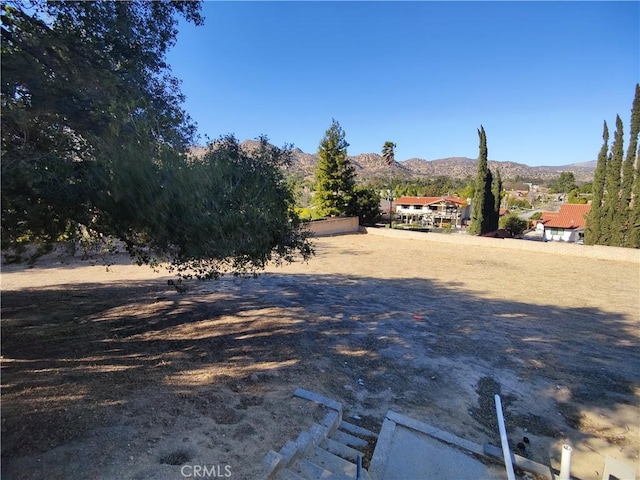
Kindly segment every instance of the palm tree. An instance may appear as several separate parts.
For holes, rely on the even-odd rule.
[[[390,141],[386,141],[383,146],[382,151],[382,156],[386,163],[390,166],[394,163],[395,152],[394,151],[396,144]],[[392,214],[393,196],[392,189],[388,190],[389,211],[389,227],[392,228]]]
[[[395,160],[395,156],[394,149],[396,148],[396,144],[390,141],[386,141],[383,146],[382,151],[382,156],[385,161],[388,165],[392,165]]]

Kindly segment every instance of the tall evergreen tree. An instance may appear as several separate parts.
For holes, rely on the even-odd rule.
[[[621,185],[622,189],[621,196],[621,208],[626,211],[626,221],[624,224],[622,233],[623,235],[622,246],[631,246],[631,230],[637,220],[633,220],[633,200],[634,180],[636,176],[636,165],[637,159],[638,139],[640,132],[640,84],[636,84],[635,94],[631,112],[630,135],[629,144],[624,162],[622,168],[622,178]]]
[[[605,120],[603,130],[603,143],[598,156],[597,165],[592,184],[592,203],[590,212],[587,218],[585,230],[585,244],[590,245],[594,245],[600,243],[602,223],[601,218],[603,210],[602,204],[604,196],[608,155],[608,148],[609,133],[607,124]]]
[[[486,139],[486,133],[482,125],[478,131],[479,139],[479,152],[476,182],[476,188],[472,208],[471,224],[468,231],[472,234],[480,235],[497,229],[497,217],[495,214],[495,202],[494,195],[492,191],[492,175],[488,167],[488,151]]]
[[[344,131],[336,120],[332,118],[332,123],[319,144],[318,155],[318,162],[315,173],[316,186],[313,203],[318,207],[321,215],[326,216],[342,215],[346,213],[352,201],[356,182],[354,168],[347,156],[347,149],[349,145],[346,141]]]
[[[627,246],[634,248],[640,248],[640,146],[636,152],[636,157],[638,158],[635,173],[635,177],[633,191],[632,205],[630,214]]]
[[[621,211],[620,199],[621,183],[621,171],[623,159],[623,126],[621,118],[617,114],[616,121],[616,131],[614,135],[614,140],[611,150],[611,155],[607,167],[601,229],[602,235],[600,239],[600,243],[611,246],[620,246],[622,242],[622,235],[621,231],[624,225],[626,218],[626,212]]]
[[[500,216],[501,196],[503,187],[503,183],[501,177],[500,169],[498,168],[496,171],[496,175],[493,182],[493,193],[495,204],[495,214],[496,230],[499,223]]]

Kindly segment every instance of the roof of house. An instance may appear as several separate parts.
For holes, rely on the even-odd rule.
[[[443,201],[460,205],[466,204],[466,201],[458,197],[450,197],[446,196],[434,197],[424,197],[404,196],[395,200],[396,204],[413,205],[429,205]]]
[[[544,224],[545,228],[562,228],[567,229],[584,228],[586,223],[586,215],[591,211],[591,204],[563,204],[561,207],[559,212],[543,212],[542,216],[540,221]]]

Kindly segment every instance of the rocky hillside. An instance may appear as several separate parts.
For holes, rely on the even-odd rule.
[[[386,164],[381,155],[374,153],[364,153],[348,157],[356,169],[358,179],[364,180],[379,177],[386,177],[391,176],[410,179],[426,177],[447,176],[457,178],[475,177],[478,160],[465,157],[454,157],[432,160],[427,160],[416,158],[395,162],[390,166]],[[545,166],[531,167],[520,163],[505,161],[506,162],[489,161],[489,167],[493,171],[499,168],[503,179],[513,179],[517,176],[526,179],[550,180],[556,178],[564,171],[569,171],[573,172],[577,182],[587,182],[592,180],[596,165],[596,161],[584,162],[561,166]],[[311,179],[317,162],[317,155],[306,153],[295,147],[292,151],[292,163],[288,169],[290,173],[295,173]],[[258,142],[252,141],[244,141],[241,145],[249,150]],[[196,156],[205,150],[199,147],[194,147],[194,152],[197,151]]]

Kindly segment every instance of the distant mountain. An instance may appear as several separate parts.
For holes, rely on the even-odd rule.
[[[356,175],[361,180],[391,176],[408,179],[416,179],[427,177],[448,176],[454,178],[475,177],[477,170],[477,160],[465,157],[453,157],[431,160],[416,158],[394,162],[392,166],[387,165],[383,158],[378,153],[364,153],[348,157],[356,169]],[[577,182],[587,182],[592,180],[596,166],[596,161],[591,161],[559,166],[545,166],[531,167],[524,164],[507,161],[489,161],[489,167],[493,172],[499,167],[502,179],[512,179],[516,177],[549,180],[556,178],[563,172],[568,171],[573,172]],[[306,153],[295,147],[292,151],[292,161],[287,171],[311,178],[317,163],[317,155]],[[241,143],[243,147],[249,150],[256,147],[257,141],[248,140]],[[191,150],[197,155],[205,150],[200,147],[195,147]]]

